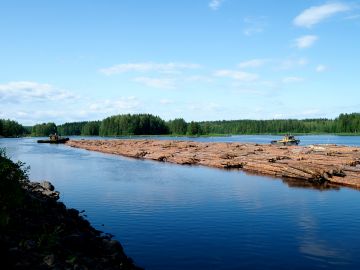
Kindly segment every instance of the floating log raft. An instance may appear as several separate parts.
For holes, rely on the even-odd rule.
[[[198,165],[227,169],[231,169],[235,168],[250,172],[284,178],[293,178],[318,183],[328,182],[343,185],[360,188],[360,148],[347,146],[331,145],[289,146],[266,145],[242,143],[205,143],[189,141],[147,140],[72,140],[66,143],[70,146],[89,150],[135,158],[148,159],[179,164]]]

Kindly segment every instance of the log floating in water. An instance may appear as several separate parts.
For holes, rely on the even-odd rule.
[[[200,165],[227,169],[236,168],[255,173],[280,177],[300,179],[312,182],[329,182],[337,184],[360,188],[360,148],[356,147],[333,145],[287,146],[286,147],[273,145],[246,144],[232,143],[206,143],[187,141],[149,140],[72,140],[66,143],[70,146],[89,150],[135,158],[148,159],[179,164]]]

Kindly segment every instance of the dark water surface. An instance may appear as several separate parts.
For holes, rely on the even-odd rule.
[[[311,186],[303,187],[297,182],[251,175],[238,171],[230,171],[201,167],[182,166],[150,161],[137,160],[72,148],[62,145],[37,144],[35,138],[24,139],[0,139],[0,147],[6,147],[8,155],[14,160],[21,160],[31,166],[30,178],[37,181],[50,180],[61,193],[61,200],[71,207],[86,211],[88,218],[96,228],[113,234],[123,244],[125,251],[139,265],[149,269],[360,269],[360,191],[347,188],[322,189]],[[329,143],[360,145],[360,137],[330,136],[302,136],[302,144]],[[235,136],[231,137],[199,138],[194,140],[209,141],[240,141],[266,143],[277,136]]]

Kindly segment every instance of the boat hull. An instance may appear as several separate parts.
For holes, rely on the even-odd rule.
[[[276,145],[283,145],[287,146],[292,145],[298,145],[300,142],[300,140],[296,140],[294,141],[289,141],[285,142],[281,141],[271,141],[271,144]]]
[[[38,140],[37,143],[44,143],[57,144],[61,144],[66,142],[70,139],[68,138],[60,138],[62,139],[52,140]]]

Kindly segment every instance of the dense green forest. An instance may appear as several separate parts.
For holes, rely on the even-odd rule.
[[[50,134],[57,133],[63,136],[79,135],[86,136],[116,136],[139,135],[185,135],[192,136],[216,134],[268,134],[291,133],[335,133],[360,134],[360,113],[352,113],[350,114],[340,114],[336,119],[310,119],[298,120],[294,119],[272,120],[231,120],[215,121],[191,122],[187,123],[184,119],[179,118],[165,122],[160,117],[149,114],[127,114],[108,117],[101,121],[89,121],[66,123],[58,126],[54,123],[45,123],[34,125],[32,128],[24,127],[15,121],[7,120],[0,120],[0,136],[7,137],[23,136],[31,133],[32,136],[49,136]]]
[[[85,121],[81,122],[79,122],[65,123],[61,125],[57,126],[57,132],[62,135],[66,136],[73,135],[82,135],[82,131],[83,127],[88,123]]]
[[[185,135],[187,132],[188,125],[184,119],[180,118],[172,120],[171,120],[167,122],[168,127],[169,131],[170,134],[179,135]]]
[[[351,114],[340,114],[336,119],[312,119],[298,120],[294,119],[272,120],[233,120],[213,121],[193,122],[187,123],[184,119],[179,118],[165,122],[159,117],[148,114],[120,115],[109,117],[101,121],[66,123],[58,127],[58,132],[63,135],[89,135],[112,136],[141,135],[186,135],[193,136],[215,134],[268,134],[291,133],[360,133],[360,113],[353,113]],[[67,127],[61,129],[59,127]]]
[[[338,118],[335,119],[334,124],[334,128],[332,132],[339,133],[360,133],[360,113],[353,113],[349,114],[340,114]]]
[[[81,135],[86,136],[98,136],[99,134],[99,132],[101,121],[89,121],[83,126],[81,131]]]
[[[267,134],[290,133],[360,133],[360,113],[353,113],[351,114],[341,114],[333,120],[331,119],[312,119],[298,120],[294,119],[274,120],[244,120],[222,121],[213,121],[199,122],[202,134]]]
[[[135,114],[133,115],[128,114],[124,115],[111,116],[107,118],[102,121],[99,130],[99,136],[110,136],[133,135],[160,135],[169,133],[168,128],[165,121],[160,118],[160,117],[149,114]]]
[[[56,123],[44,123],[40,124],[37,124],[33,126],[31,132],[31,136],[48,136],[57,132],[57,126],[54,124]]]
[[[205,134],[256,134],[273,133],[271,134],[280,133],[335,133],[334,125],[334,121],[325,119],[315,119],[297,120],[290,119],[286,120],[243,120],[223,121],[199,122],[202,132]]]
[[[201,130],[202,134],[266,134],[289,133],[360,133],[360,113],[353,113],[349,114],[341,114],[333,120],[331,119],[310,119],[298,120],[294,119],[276,120],[244,120],[222,121],[214,121],[200,122]]]
[[[27,135],[28,131],[24,126],[15,121],[10,120],[0,119],[0,137],[15,137]]]

